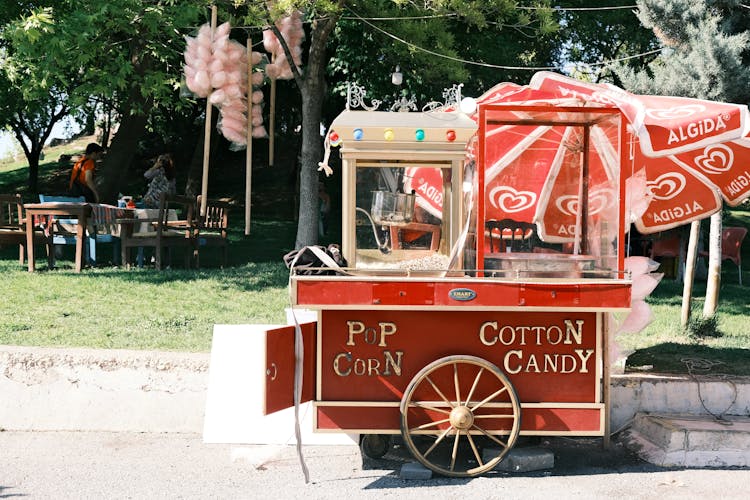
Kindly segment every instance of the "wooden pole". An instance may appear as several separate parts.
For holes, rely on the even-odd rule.
[[[253,71],[252,62],[252,44],[251,37],[247,38],[247,64],[248,68],[247,79],[247,109],[246,156],[246,177],[245,200],[245,236],[250,235],[251,217],[252,155],[252,114],[251,116],[253,86],[252,81],[252,75]]]
[[[209,93],[206,103],[204,139],[203,166],[200,213],[203,217],[206,212],[208,181],[208,176],[210,152],[212,113],[212,105],[210,101],[211,93]],[[211,9],[211,39],[213,40],[217,24],[217,8],[214,4]]]
[[[694,276],[700,230],[700,221],[693,221],[691,224],[685,267],[685,271],[683,287],[683,293],[681,313],[681,325],[684,329],[689,322],[691,313],[692,290],[694,282]]]
[[[270,83],[270,94],[269,98],[270,102],[268,135],[269,135],[269,143],[268,164],[270,168],[274,165],[274,147],[275,125],[276,89],[276,79],[272,79]],[[272,57],[272,64],[275,60],[275,54]]]
[[[611,445],[610,435],[611,431],[611,373],[610,344],[613,340],[610,337],[610,328],[613,324],[609,319],[609,313],[598,313],[601,315],[602,339],[602,400],[604,404],[604,419],[603,440],[602,445],[605,450],[610,449]]]
[[[722,229],[721,210],[711,216],[710,221],[709,246],[709,262],[705,302],[704,301],[703,317],[708,318],[715,315],[718,305],[718,301],[721,273],[721,239]]]

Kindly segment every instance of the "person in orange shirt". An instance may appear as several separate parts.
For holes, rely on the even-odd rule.
[[[85,154],[82,159],[76,162],[72,170],[69,185],[69,191],[72,196],[84,196],[87,202],[92,202],[99,203],[99,196],[94,179],[94,173],[96,162],[100,157],[104,149],[96,143],[91,143],[86,146]]]

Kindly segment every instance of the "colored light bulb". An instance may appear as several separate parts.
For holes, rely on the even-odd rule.
[[[333,131],[332,131],[329,136],[331,141],[333,142],[337,142],[339,140],[339,136],[337,132]]]
[[[362,140],[364,134],[362,129],[358,128],[357,128],[353,130],[353,136],[354,140],[358,141]]]
[[[446,137],[447,141],[451,141],[449,142],[455,141],[456,137],[456,132],[453,130],[448,130],[446,133]]]
[[[384,139],[387,141],[391,141],[393,140],[395,135],[394,134],[393,130],[389,128],[384,131]]]
[[[423,141],[425,138],[425,134],[424,130],[420,129],[417,129],[415,132],[415,137],[417,141]]]

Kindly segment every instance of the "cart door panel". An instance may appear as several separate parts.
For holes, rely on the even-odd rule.
[[[295,327],[293,325],[266,331],[266,375],[264,413],[266,415],[294,406],[294,389],[295,355],[294,345]],[[314,395],[315,359],[315,353],[317,322],[300,324],[302,332],[304,350],[303,367],[303,380],[301,400],[302,403],[312,400]]]

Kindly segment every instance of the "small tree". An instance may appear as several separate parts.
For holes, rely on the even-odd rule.
[[[673,95],[741,103],[750,102],[750,88],[747,84],[750,79],[750,36],[747,29],[750,24],[750,10],[738,0],[638,0],[638,16],[646,28],[651,28],[665,48],[660,57],[640,71],[622,66],[615,70],[627,89],[637,93]],[[721,214],[715,214],[711,219],[709,250],[709,276],[703,316],[711,316],[715,313],[718,300],[721,258]]]
[[[308,22],[306,52],[304,59],[304,71],[292,64],[293,76],[302,98],[302,142],[300,160],[300,196],[298,225],[295,247],[299,248],[317,243],[318,234],[317,229],[318,199],[317,189],[318,175],[318,163],[322,158],[322,139],[320,135],[323,103],[326,92],[326,70],[329,57],[328,44],[347,8],[354,10],[361,8],[343,0],[321,0],[291,1],[260,3],[247,1],[242,2],[248,9],[248,24],[265,21],[279,38],[289,61],[293,60],[289,48],[281,37],[273,22],[294,10],[303,10]],[[528,11],[515,9],[514,5],[504,0],[434,0],[418,3],[395,0],[377,0],[368,4],[369,8],[383,12],[401,13],[403,17],[412,16],[416,13],[427,15],[451,14],[461,20],[465,26],[480,30],[486,28],[488,22],[523,22],[530,17],[549,20],[549,12],[542,8],[530,16]],[[423,66],[414,73],[441,75],[440,68],[456,68],[439,58],[426,59]],[[390,65],[385,68],[374,58],[372,69],[389,74],[392,69]],[[446,44],[442,48],[450,50],[454,42],[441,34],[433,36]],[[537,3],[542,7],[550,3],[544,0]]]

